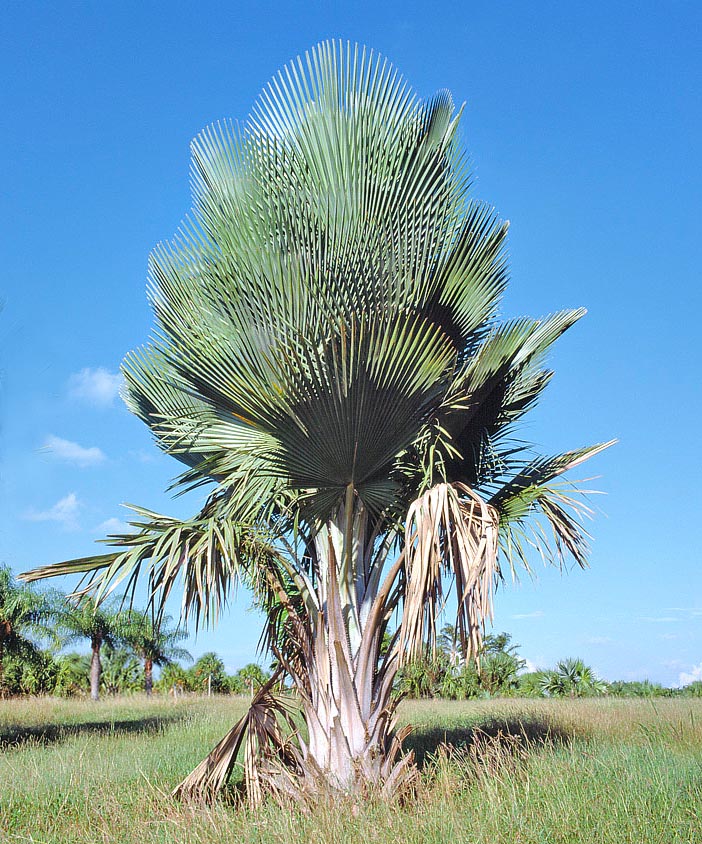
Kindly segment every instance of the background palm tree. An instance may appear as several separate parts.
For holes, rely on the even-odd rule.
[[[518,674],[527,663],[517,655],[518,645],[511,643],[511,635],[505,632],[494,635],[485,636],[480,653],[479,676],[481,688],[492,694],[497,693],[507,694],[516,689],[518,682]]]
[[[228,690],[228,685],[226,672],[224,662],[213,652],[206,652],[198,658],[192,668],[192,675],[194,679],[194,684],[198,691],[203,691],[209,694],[223,692]]]
[[[134,610],[129,615],[122,638],[126,645],[143,661],[144,675],[144,689],[148,697],[153,693],[153,665],[161,667],[169,665],[176,660],[192,661],[192,656],[186,649],[178,647],[178,643],[186,639],[188,635],[184,629],[171,627],[171,616],[156,616]]]
[[[129,649],[122,647],[114,648],[107,645],[102,648],[100,687],[106,694],[113,695],[122,694],[135,691],[143,686],[143,679],[138,658]]]
[[[102,667],[100,654],[103,645],[115,648],[122,643],[127,624],[125,617],[121,616],[113,603],[104,602],[99,605],[92,597],[86,597],[78,603],[63,599],[57,604],[54,617],[57,628],[63,635],[65,643],[73,642],[85,638],[90,641],[91,649],[90,672],[90,692],[92,700],[99,700],[99,695]]]
[[[15,656],[27,659],[38,657],[37,647],[31,637],[48,638],[55,639],[50,623],[50,613],[46,597],[39,594],[27,585],[16,582],[8,566],[0,566],[0,695],[3,694],[4,687],[3,678],[5,656]]]
[[[454,668],[458,666],[461,660],[463,651],[457,630],[453,624],[445,624],[442,628],[438,638],[437,643],[441,651],[445,654],[450,666]]]
[[[557,663],[555,670],[545,672],[541,681],[542,691],[553,697],[580,697],[601,695],[607,693],[607,684],[597,677],[593,669],[578,658],[568,658]]]
[[[217,124],[193,142],[193,213],[173,243],[157,247],[150,262],[150,295],[158,326],[154,343],[127,356],[124,365],[127,404],[152,430],[162,448],[185,464],[177,483],[183,490],[209,485],[207,500],[193,520],[179,520],[134,507],[133,532],[108,538],[114,551],[36,570],[29,578],[82,571],[99,601],[117,578],[133,587],[143,573],[158,609],[182,582],[184,610],[199,622],[212,622],[240,577],[249,584],[268,619],[263,641],[297,689],[309,737],[294,744],[282,733],[280,717],[295,731],[293,719],[272,692],[278,674],[254,696],[249,713],[180,787],[179,792],[214,791],[226,781],[240,747],[245,747],[247,789],[254,804],[268,788],[307,795],[329,790],[347,793],[370,786],[390,794],[406,786],[414,776],[411,756],[397,757],[403,734],[394,735],[393,681],[399,668],[435,646],[437,619],[451,583],[457,590],[456,628],[463,653],[477,653],[495,585],[504,567],[528,565],[531,550],[559,565],[567,554],[585,566],[586,537],[578,520],[584,509],[558,476],[605,448],[605,444],[542,458],[514,436],[515,426],[552,379],[543,359],[553,342],[583,315],[583,310],[560,311],[544,319],[499,320],[500,301],[508,280],[505,247],[507,226],[490,207],[469,197],[470,170],[457,133],[460,115],[447,91],[421,102],[388,62],[364,48],[325,42],[288,66],[268,86],[245,125]],[[380,644],[396,611],[400,621],[383,653]]]

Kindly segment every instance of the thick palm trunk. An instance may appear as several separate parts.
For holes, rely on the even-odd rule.
[[[393,682],[399,666],[399,655],[395,647],[384,659],[380,659],[380,648],[387,621],[387,599],[399,568],[399,562],[392,566],[385,579],[381,579],[390,543],[390,539],[375,548],[375,528],[362,504],[351,491],[334,520],[330,520],[315,538],[318,579],[315,592],[317,611],[311,613],[304,674],[292,677],[301,696],[303,716],[308,729],[308,741],[301,744],[302,791],[308,796],[319,793],[363,794],[370,791],[391,793],[405,787],[414,775],[411,753],[397,761],[403,734],[393,738],[394,718]]]
[[[92,650],[90,668],[90,687],[91,699],[95,701],[99,700],[99,690],[101,675],[101,664],[100,655],[101,641],[98,639],[92,639],[91,646]]]
[[[357,794],[373,790],[392,791],[410,774],[411,757],[406,757],[396,764],[400,741],[392,741],[395,703],[392,699],[392,683],[396,673],[396,660],[390,660],[379,673],[377,667],[378,632],[367,625],[361,632],[361,642],[355,653],[349,648],[349,636],[333,586],[328,593],[327,613],[320,617],[313,658],[304,681],[303,715],[308,728],[308,741],[302,748],[302,765],[306,791],[314,793],[321,791]]]
[[[153,688],[153,660],[147,657],[144,662],[145,691],[147,696],[151,696]]]
[[[393,736],[395,703],[391,690],[403,655],[413,656],[435,632],[442,569],[450,560],[460,596],[458,626],[466,645],[479,641],[481,621],[488,615],[497,548],[497,518],[495,512],[465,487],[463,500],[447,483],[428,490],[410,509],[404,550],[391,564],[388,558],[394,535],[386,523],[374,525],[351,487],[340,511],[319,530],[310,549],[315,582],[298,573],[296,583],[304,605],[303,610],[287,600],[283,589],[273,589],[291,624],[287,633],[297,645],[290,653],[274,644],[276,654],[297,688],[309,736],[306,742],[297,734],[298,751],[277,730],[269,686],[253,699],[250,712],[174,792],[179,795],[211,793],[221,788],[233,766],[246,730],[251,738],[245,745],[245,778],[250,801],[256,806],[266,789],[309,800],[321,795],[337,794],[360,796],[373,791],[389,796],[405,789],[416,775],[411,753],[397,760],[405,730]],[[401,602],[404,617],[385,656],[380,655],[381,642],[390,618]]]
[[[305,743],[298,734],[299,749],[293,766],[298,775],[289,776],[264,752],[258,739],[258,760],[247,744],[245,770],[249,799],[255,805],[265,787],[303,799],[332,794],[363,794],[371,791],[391,793],[407,784],[414,776],[411,753],[396,762],[405,731],[393,738],[395,704],[392,699],[392,684],[399,664],[396,652],[379,664],[380,645],[386,625],[385,601],[400,564],[395,564],[381,587],[381,576],[390,542],[383,543],[380,550],[374,547],[373,528],[361,503],[349,495],[350,511],[345,507],[321,529],[315,539],[315,563],[318,573],[305,624],[300,636],[301,664],[285,665],[298,692],[309,737]],[[242,743],[238,724],[187,779],[174,791],[178,795],[202,794],[216,790],[225,780]]]

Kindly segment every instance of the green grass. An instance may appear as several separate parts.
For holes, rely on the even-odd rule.
[[[356,806],[320,805],[310,814],[269,804],[256,813],[221,802],[210,808],[178,804],[168,796],[172,787],[204,756],[245,708],[246,701],[234,698],[173,700],[134,698],[91,703],[48,699],[0,702],[0,841],[54,844],[220,842],[379,842],[475,842],[537,844],[548,842],[646,843],[702,842],[702,700],[638,701],[612,700],[554,701],[406,702],[399,718],[417,725],[409,741],[423,764],[417,798],[401,806],[370,800]]]

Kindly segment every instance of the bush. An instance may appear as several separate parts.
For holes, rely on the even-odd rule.
[[[5,659],[2,683],[2,694],[10,696],[23,695],[37,695],[53,693],[58,672],[58,665],[51,653],[37,649],[26,652],[23,656],[13,655]]]
[[[89,656],[76,653],[62,654],[56,658],[58,668],[53,693],[59,696],[67,697],[87,695],[89,691],[89,678],[90,660]]]
[[[613,696],[618,697],[635,697],[640,698],[663,697],[668,697],[672,696],[672,690],[646,680],[642,681],[616,681],[610,684],[608,688],[608,693]]]
[[[541,671],[525,672],[519,676],[517,684],[516,693],[518,696],[532,698],[544,697],[543,685],[546,672]]]

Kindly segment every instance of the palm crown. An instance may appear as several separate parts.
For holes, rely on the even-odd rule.
[[[181,522],[138,508],[133,533],[111,538],[116,551],[39,570],[37,575],[85,571],[99,597],[120,582],[132,587],[142,569],[147,569],[152,595],[161,605],[179,578],[184,586],[184,610],[206,620],[215,616],[239,574],[247,578],[268,614],[267,642],[295,682],[308,709],[326,724],[301,753],[345,788],[356,775],[340,762],[332,720],[338,716],[352,762],[371,747],[388,747],[391,680],[400,663],[433,639],[447,574],[455,578],[458,608],[457,627],[464,649],[477,649],[499,565],[498,544],[509,564],[527,562],[530,543],[554,561],[568,553],[584,565],[587,545],[578,518],[581,506],[555,478],[605,445],[541,459],[512,437],[514,428],[552,378],[543,360],[551,344],[585,312],[564,310],[544,319],[499,320],[499,304],[507,283],[506,226],[491,208],[469,197],[470,169],[456,132],[460,116],[447,92],[421,102],[387,61],[356,47],[326,42],[291,64],[269,84],[245,125],[221,124],[206,130],[192,144],[193,213],[172,243],[160,245],[151,256],[149,293],[158,326],[151,344],[126,357],[126,403],[152,430],[159,445],[186,465],[176,484],[183,488],[211,485],[204,508],[192,521]],[[395,609],[401,620],[388,651],[380,655],[380,643]],[[544,518],[554,541],[541,529],[526,533],[532,516]],[[389,769],[366,776],[388,779]]]

